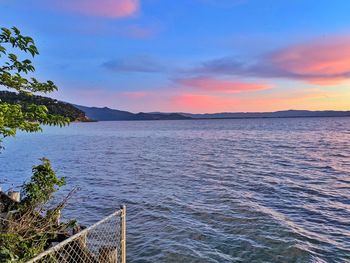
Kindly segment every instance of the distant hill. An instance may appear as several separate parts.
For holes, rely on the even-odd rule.
[[[285,110],[287,111],[265,112],[244,112],[232,113],[228,112],[224,113],[202,114],[179,113],[185,116],[197,119],[230,119],[263,118],[289,118],[312,117],[350,117],[350,111],[319,111],[297,110]]]
[[[271,112],[247,112],[229,113],[231,112],[224,113],[202,114],[180,113],[164,113],[160,112],[142,113],[137,113],[137,114],[126,111],[122,111],[108,108],[108,107],[101,108],[95,107],[89,107],[77,105],[73,105],[83,111],[84,111],[89,118],[100,121],[110,121],[133,120],[172,120],[195,119],[236,119],[259,118],[289,118],[312,117],[350,117],[350,111],[319,111],[297,110],[291,110]]]
[[[108,107],[101,108],[95,107],[89,107],[78,105],[73,105],[82,111],[84,111],[87,116],[92,119],[100,121],[115,121],[138,120],[178,120],[191,119],[191,117],[185,116],[181,114],[175,113],[137,113],[137,114],[126,111],[122,111],[108,108]]]
[[[34,103],[44,105],[48,108],[49,112],[53,114],[58,114],[70,118],[71,121],[89,121],[93,120],[100,121],[127,121],[150,120],[175,120],[198,119],[238,119],[261,118],[289,118],[312,117],[350,117],[350,111],[319,111],[297,110],[291,110],[271,112],[242,112],[232,113],[230,112],[207,114],[175,113],[164,113],[160,112],[142,113],[131,113],[131,112],[112,109],[105,107],[101,108],[76,105],[41,96],[28,96],[6,91],[0,91],[0,101],[14,104],[15,103],[19,103],[25,106]]]
[[[45,105],[51,114],[57,114],[62,116],[67,117],[72,121],[80,121],[84,122],[87,121],[91,121],[86,116],[84,112],[79,109],[68,103],[62,102],[54,99],[41,96],[31,95],[33,96],[26,96],[22,94],[18,94],[14,92],[4,91],[0,91],[0,101],[5,102],[11,104],[20,104],[25,107],[33,103],[41,105]]]

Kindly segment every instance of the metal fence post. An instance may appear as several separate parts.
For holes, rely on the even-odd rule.
[[[123,205],[121,207],[121,211],[120,218],[121,216],[120,225],[120,241],[121,259],[121,263],[126,263],[126,207],[127,206]]]
[[[55,262],[60,263],[64,262],[77,263],[94,263],[98,262],[103,263],[126,263],[126,209],[124,205],[123,207],[117,211],[85,229],[81,231],[43,252],[27,262],[28,263],[40,263]]]

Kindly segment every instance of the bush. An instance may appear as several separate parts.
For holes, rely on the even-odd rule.
[[[65,184],[65,179],[57,177],[51,166],[50,161],[44,158],[41,165],[33,167],[33,174],[29,182],[23,185],[23,191],[24,197],[21,202],[13,204],[7,213],[6,217],[0,225],[0,262],[25,262],[39,254],[49,247],[53,242],[60,241],[69,236],[70,230],[75,226],[76,222],[72,220],[66,223],[59,223],[60,211],[64,208],[69,196],[57,205],[50,208],[49,204],[53,197],[53,195],[59,188]]]

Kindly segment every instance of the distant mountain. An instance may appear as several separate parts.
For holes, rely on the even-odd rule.
[[[77,108],[84,112],[90,118],[99,121],[115,121],[138,120],[178,120],[191,119],[191,117],[185,116],[181,114],[175,113],[144,113],[142,112],[137,114],[126,111],[122,111],[108,108],[108,107],[101,108],[95,107],[89,107],[78,105],[73,105]]]
[[[7,91],[0,91],[0,102],[13,103],[20,103],[25,107],[32,103],[44,105],[48,108],[49,112],[53,114],[58,114],[69,118],[73,121],[89,121],[93,120],[100,121],[123,121],[130,120],[134,121],[141,120],[175,120],[198,119],[238,119],[261,118],[289,118],[312,117],[350,117],[350,111],[319,111],[297,110],[291,110],[271,112],[242,112],[232,113],[230,112],[207,114],[175,113],[164,113],[160,112],[142,113],[131,113],[131,112],[112,109],[105,107],[101,108],[76,105],[41,96],[27,96]]]
[[[180,113],[184,116],[190,117],[196,119],[230,119],[263,118],[289,118],[312,117],[350,117],[350,111],[319,111],[297,110],[285,110],[287,111],[265,112],[244,112],[232,113],[228,112],[222,113],[204,114],[200,114]]]
[[[36,95],[28,96],[25,95],[7,91],[0,91],[0,102],[3,102],[11,104],[21,104],[23,108],[31,104],[45,105],[50,113],[60,115],[68,118],[72,121],[78,121],[83,122],[90,121],[85,115],[85,113],[79,109],[68,103],[59,101],[55,99],[50,98]]]
[[[312,117],[350,117],[350,111],[319,111],[297,110],[291,110],[271,112],[240,112],[234,113],[226,112],[222,113],[204,114],[178,113],[164,113],[160,112],[142,113],[134,113],[112,109],[106,107],[102,108],[81,106],[79,105],[73,105],[83,111],[89,118],[100,121],[110,121],[133,120],[172,120],[195,119],[236,119],[259,118],[289,118]]]

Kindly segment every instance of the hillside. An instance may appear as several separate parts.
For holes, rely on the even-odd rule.
[[[86,116],[92,119],[100,121],[113,121],[136,120],[176,120],[191,119],[191,117],[187,117],[177,113],[137,113],[137,114],[126,111],[122,111],[108,108],[108,107],[99,108],[97,107],[89,107],[78,105],[73,105],[81,110],[85,112]]]
[[[70,118],[71,121],[82,121],[80,122],[91,121],[86,116],[84,112],[70,104],[46,97],[33,95],[34,96],[26,96],[24,95],[6,91],[0,91],[0,101],[12,104],[18,103],[25,107],[33,103],[41,105],[45,105],[51,114],[55,114],[64,116]]]
[[[41,96],[27,96],[7,91],[0,91],[0,101],[6,102],[12,104],[19,103],[25,106],[34,103],[44,105],[47,107],[50,113],[69,117],[71,121],[79,121],[84,122],[93,120],[100,121],[128,121],[151,120],[174,120],[197,119],[236,119],[259,118],[289,118],[312,117],[350,117],[350,111],[319,111],[297,110],[291,110],[271,112],[239,112],[235,113],[230,112],[206,114],[176,113],[164,113],[160,112],[144,113],[143,112],[135,113],[113,109],[106,107],[101,108],[97,107],[90,107],[72,104]]]

